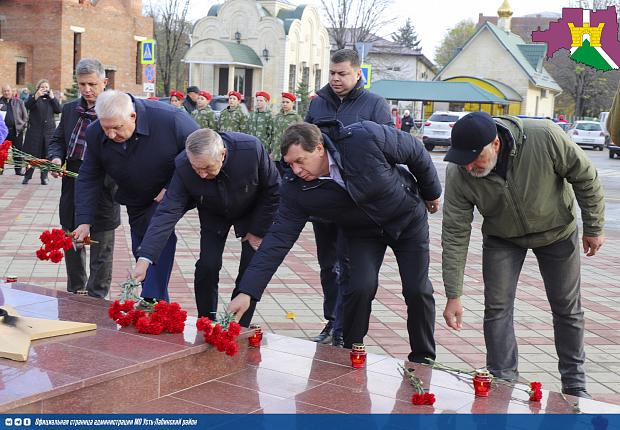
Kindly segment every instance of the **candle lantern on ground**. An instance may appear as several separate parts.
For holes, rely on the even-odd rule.
[[[365,350],[365,345],[360,343],[352,344],[352,349],[350,353],[351,363],[353,368],[361,368],[365,367],[366,359],[367,354]]]
[[[478,369],[473,379],[474,390],[477,397],[488,397],[489,393],[491,387],[492,377],[490,373],[487,369]]]
[[[249,345],[253,347],[260,347],[261,342],[263,336],[261,327],[257,324],[253,324],[249,326],[252,331],[253,329],[253,331],[252,335],[248,338],[249,340]]]

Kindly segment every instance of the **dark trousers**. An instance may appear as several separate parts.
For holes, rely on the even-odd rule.
[[[347,242],[341,229],[335,224],[330,222],[314,221],[313,226],[317,251],[317,257],[320,269],[320,279],[324,297],[323,304],[324,318],[328,321],[332,322],[335,333],[342,335],[343,325],[343,310],[342,293],[349,278],[349,260],[347,248]]]
[[[168,286],[174,262],[174,256],[176,248],[177,236],[172,232],[156,263],[150,265],[147,271],[146,277],[142,283],[142,289],[141,296],[145,298],[165,300],[169,302]],[[131,227],[132,252],[137,261],[137,250],[145,235],[141,234]]]
[[[18,134],[15,127],[9,127],[9,133],[6,140],[11,140],[13,148],[15,148],[21,151],[23,148],[23,130]],[[23,158],[18,156],[13,155],[13,159],[15,171],[16,174],[21,174],[23,170],[22,168]]]
[[[219,273],[222,267],[222,257],[229,228],[220,234],[206,229],[201,229],[201,240],[200,257],[196,264],[194,285],[197,308],[199,317],[207,317],[215,320],[217,311],[218,297]],[[238,273],[235,283],[235,288],[232,294],[233,299],[238,293],[239,283],[255,252],[248,242],[246,241],[241,244],[242,247]],[[239,323],[245,327],[249,327],[256,305],[256,301],[252,299],[250,307],[244,314]]]
[[[29,180],[32,179],[34,172],[35,168],[30,168],[26,169],[24,177]],[[48,171],[45,169],[41,169],[40,178],[42,182],[48,178]]]
[[[347,236],[350,262],[350,281],[343,292],[344,312],[344,348],[351,348],[353,343],[362,343],[368,331],[372,303],[378,288],[378,276],[387,246],[393,249],[398,264],[402,285],[402,291],[407,308],[407,327],[411,350],[408,359],[413,362],[425,362],[426,358],[435,358],[434,324],[435,320],[435,304],[432,285],[428,277],[429,259],[429,228],[425,214],[424,219],[414,222],[403,232],[397,241],[386,236],[364,237]]]
[[[569,238],[546,246],[533,249],[544,283],[553,318],[554,335],[555,345],[559,360],[559,368],[563,388],[585,388],[584,315],[581,307],[580,284],[580,251],[577,229]],[[483,272],[485,301],[484,324],[484,332],[487,351],[487,368],[497,377],[515,380],[518,376],[518,352],[513,323],[515,295],[519,276],[528,250],[505,240],[495,237],[485,236],[483,240]]]
[[[67,291],[75,293],[76,292],[86,290],[90,297],[105,298],[109,291],[112,278],[113,255],[115,239],[115,230],[104,231],[92,232],[91,239],[97,242],[90,245],[90,258],[89,262],[90,276],[87,276],[86,265],[86,251],[85,247],[74,249],[72,248],[65,252],[65,264],[67,272]]]

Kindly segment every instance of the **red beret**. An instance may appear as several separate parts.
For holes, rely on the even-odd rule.
[[[282,95],[283,98],[286,98],[293,102],[297,101],[296,100],[296,96],[294,94],[286,92],[283,92]]]
[[[207,91],[203,91],[205,90],[198,92],[199,95],[204,97],[209,101],[213,98],[212,94]]]
[[[235,96],[240,102],[243,98],[242,96],[239,92],[235,91],[230,91],[228,94],[228,96]]]
[[[260,96],[264,97],[266,101],[270,101],[270,94],[264,91],[260,91],[255,94],[257,98],[259,96]]]
[[[171,90],[170,93],[170,97],[177,97],[178,99],[182,99],[184,98],[184,94],[181,92],[177,90]]]

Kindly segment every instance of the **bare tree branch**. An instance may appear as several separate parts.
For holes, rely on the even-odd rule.
[[[324,15],[328,24],[328,30],[338,49],[346,48],[347,44],[362,42],[373,42],[373,35],[387,28],[396,20],[387,11],[392,4],[393,0],[321,0]]]

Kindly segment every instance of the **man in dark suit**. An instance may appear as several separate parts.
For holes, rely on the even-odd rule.
[[[65,252],[65,262],[67,273],[67,291],[74,293],[86,293],[92,297],[103,298],[108,294],[111,285],[115,230],[120,224],[120,208],[113,198],[116,186],[113,180],[106,176],[104,187],[96,206],[91,230],[93,242],[90,249],[90,278],[86,274],[86,250],[82,247],[71,249]],[[76,77],[81,97],[63,105],[61,120],[50,142],[47,158],[59,165],[66,163],[67,170],[78,173],[87,151],[86,130],[91,123],[96,120],[95,103],[99,94],[104,91],[107,81],[103,65],[96,59],[84,58],[76,65]],[[76,228],[75,219],[75,178],[64,176],[62,180],[62,187],[59,208],[60,223],[64,230],[72,231]],[[57,173],[52,173],[53,177],[58,177]]]
[[[428,277],[429,259],[429,234],[427,210],[432,213],[438,211],[441,185],[432,161],[422,144],[409,134],[388,126],[366,121],[343,127],[335,121],[330,124],[320,124],[329,128],[329,134],[322,134],[317,126],[305,123],[290,126],[282,139],[282,156],[292,171],[283,180],[280,205],[274,222],[245,273],[238,288],[239,294],[229,304],[228,310],[242,316],[253,300],[258,301],[272,276],[296,241],[310,216],[315,216],[335,223],[343,232],[349,245],[350,280],[343,292],[343,325],[344,347],[351,348],[353,343],[361,343],[368,330],[372,303],[378,287],[378,276],[387,246],[391,247],[397,259],[407,311],[407,326],[411,350],[408,359],[413,362],[426,362],[428,358],[435,358],[434,326],[435,308],[432,285]]]
[[[337,120],[345,126],[362,121],[372,121],[379,124],[394,125],[387,102],[384,98],[365,89],[360,66],[360,59],[356,51],[351,49],[342,49],[335,52],[330,59],[329,74],[329,83],[319,90],[316,97],[311,101],[304,121],[310,123],[316,123],[322,121]],[[317,256],[320,268],[320,277],[324,296],[323,311],[327,323],[321,333],[312,340],[321,343],[331,343],[337,346],[343,346],[342,327],[342,303],[340,290],[346,288],[349,276],[349,261],[346,241],[336,224],[313,218],[313,226],[317,250]]]
[[[186,143],[186,150],[177,156],[175,172],[165,196],[150,223],[146,234],[138,251],[139,258],[133,273],[135,279],[142,280],[145,276],[149,265],[156,262],[167,239],[190,205],[197,205],[200,220],[201,234],[200,258],[196,264],[195,279],[195,296],[199,315],[214,319],[217,311],[219,274],[222,264],[222,255],[230,227],[234,226],[236,236],[242,241],[240,263],[236,281],[237,285],[272,221],[278,206],[280,177],[276,168],[259,140],[243,133],[229,132],[219,135],[211,129],[201,129],[188,136]],[[255,305],[255,301],[239,323],[244,326],[249,326]],[[232,296],[236,296],[238,291],[236,287]]]
[[[174,171],[174,159],[184,149],[186,137],[199,127],[190,116],[175,107],[155,101],[137,99],[130,95],[117,91],[106,91],[99,95],[95,109],[98,119],[87,130],[88,151],[76,182],[76,229],[74,233],[77,240],[82,240],[90,233],[90,226],[94,221],[94,210],[102,192],[106,173],[119,185],[114,200],[126,206],[131,230],[133,255],[137,258],[137,250],[141,243],[151,218],[163,198]],[[171,234],[157,263],[150,267],[143,285],[142,298],[169,300],[167,287],[172,269],[177,236]]]

